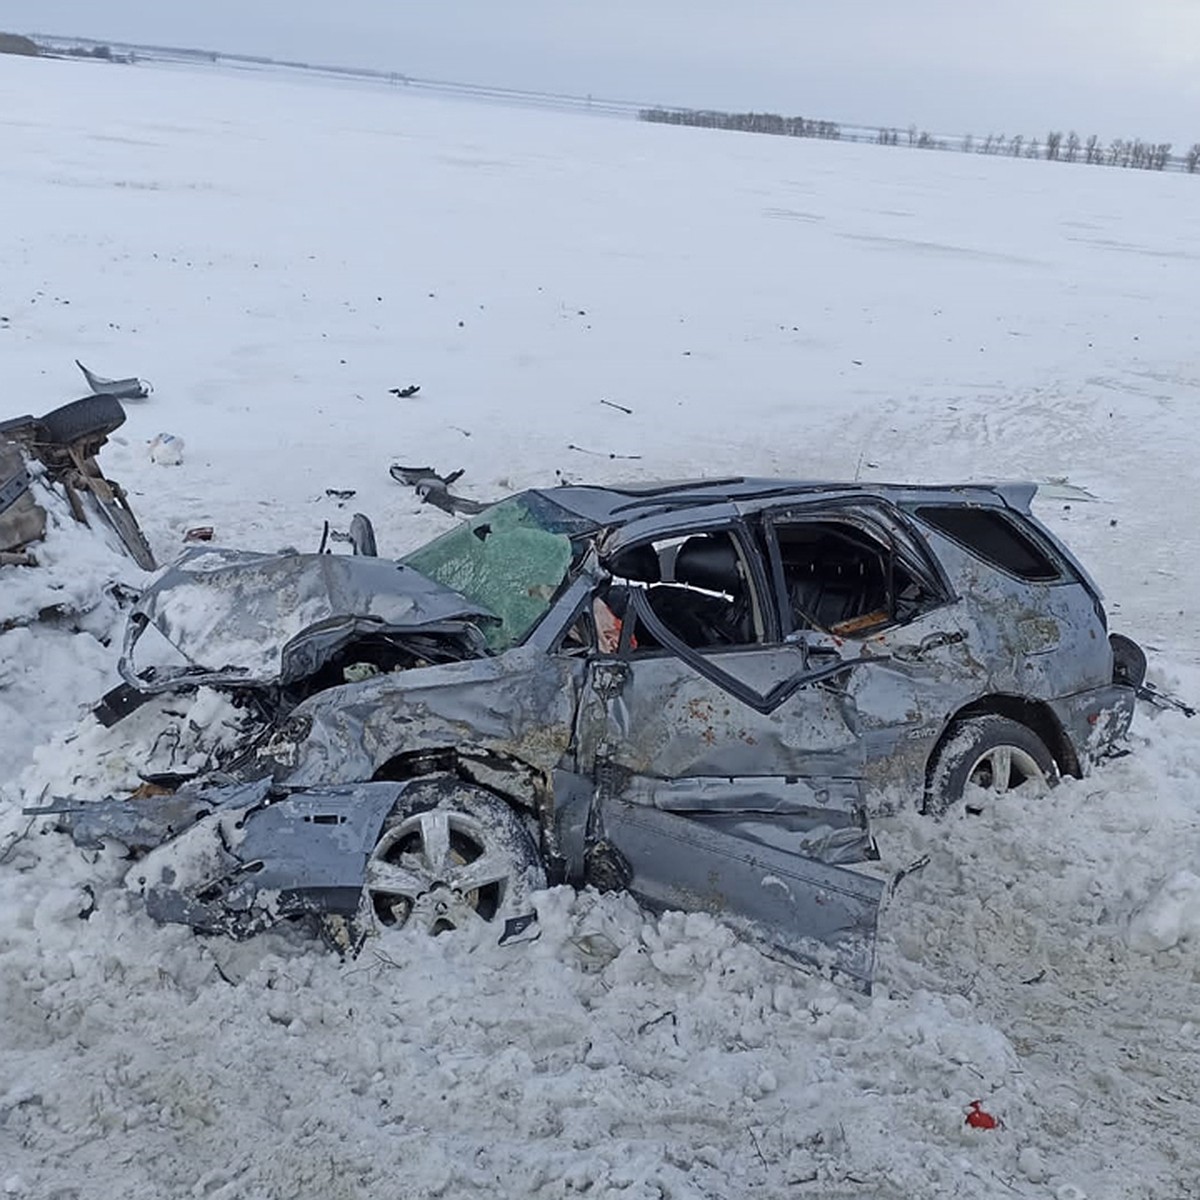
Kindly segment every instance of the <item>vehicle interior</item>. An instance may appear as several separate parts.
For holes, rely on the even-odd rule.
[[[640,588],[656,616],[668,630],[691,648],[755,644],[763,640],[763,624],[741,548],[731,532],[717,531],[639,544],[622,550],[606,564],[614,577],[606,601],[618,617],[624,617],[630,588]],[[658,644],[651,631],[640,624],[632,633],[637,649],[657,648]]]
[[[782,571],[788,609],[794,629],[814,629],[846,637],[910,618],[920,608],[925,592],[918,578],[899,560],[893,550],[864,529],[845,521],[807,521],[773,525]]]
[[[924,584],[881,539],[851,521],[815,520],[773,524],[783,581],[785,626],[852,637],[909,618],[920,609],[928,596]],[[691,648],[752,645],[764,641],[765,625],[741,546],[731,532],[721,530],[639,544],[622,549],[605,564],[614,578],[604,598],[619,634],[633,587],[641,590],[656,616],[668,630]],[[651,631],[641,624],[630,632],[632,649],[656,649],[659,645]],[[616,650],[615,635],[606,649]],[[611,625],[605,617],[596,622]]]

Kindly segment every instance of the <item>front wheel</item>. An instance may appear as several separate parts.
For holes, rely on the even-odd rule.
[[[968,812],[981,812],[981,800],[1024,787],[1042,792],[1057,781],[1058,771],[1053,755],[1042,740],[1025,725],[997,714],[962,719],[953,724],[935,752],[929,770],[925,806],[927,812],[939,814],[966,798]]]
[[[362,933],[411,926],[432,935],[459,929],[481,929],[492,925],[500,938],[509,919],[525,917],[531,912],[530,894],[546,886],[545,870],[533,839],[511,806],[490,793],[452,778],[411,786],[387,820],[366,865],[365,886],[359,921]]]

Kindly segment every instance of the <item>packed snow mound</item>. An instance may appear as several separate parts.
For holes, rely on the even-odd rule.
[[[112,684],[116,683],[114,640],[119,642],[126,606],[151,577],[128,558],[114,532],[94,517],[90,526],[75,521],[64,493],[46,481],[40,464],[31,463],[31,491],[48,516],[45,538],[31,546],[37,566],[0,566],[0,746],[8,766],[7,781],[11,782],[37,746],[58,728],[72,723]]]
[[[0,630],[7,630],[41,620],[63,626],[73,625],[106,636],[120,613],[120,596],[133,596],[151,577],[132,562],[113,531],[93,515],[88,525],[75,520],[64,492],[48,482],[39,463],[30,463],[31,491],[35,500],[47,513],[46,537],[28,547],[36,558],[37,566],[0,568]]]
[[[1170,876],[1135,910],[1129,922],[1128,937],[1130,947],[1147,953],[1171,949],[1185,942],[1192,943],[1200,933],[1200,876],[1188,869],[1180,869]]]
[[[245,745],[259,727],[249,710],[237,707],[227,696],[206,687],[189,692],[153,697],[127,717],[108,728],[88,711],[77,723],[61,730],[32,752],[32,760],[19,779],[20,786],[26,798],[69,798],[84,801],[134,792],[145,777],[161,775],[195,776],[212,770]]]

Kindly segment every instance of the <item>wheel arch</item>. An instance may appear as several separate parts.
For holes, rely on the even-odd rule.
[[[1026,727],[1042,741],[1053,757],[1061,775],[1082,776],[1082,769],[1078,754],[1062,723],[1048,703],[1026,697],[1004,694],[989,694],[967,704],[951,715],[938,739],[927,756],[925,770],[925,790],[928,795],[932,782],[932,773],[940,752],[959,721],[974,717],[992,715],[1004,717]]]
[[[438,748],[425,748],[396,754],[379,766],[372,776],[372,782],[382,780],[400,782],[449,774],[489,792],[507,803],[522,816],[535,816],[544,838],[552,831],[554,802],[553,781],[545,772],[515,756],[477,746],[447,746]]]
[[[440,776],[452,776],[490,793],[508,805],[528,826],[553,881],[560,882],[565,868],[555,824],[555,796],[552,776],[517,757],[477,746],[447,746],[409,751],[395,755],[377,768],[371,779],[401,782]]]

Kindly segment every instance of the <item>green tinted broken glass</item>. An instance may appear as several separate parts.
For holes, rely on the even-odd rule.
[[[405,564],[458,593],[499,617],[499,623],[483,630],[488,647],[498,653],[521,641],[545,613],[569,569],[572,556],[571,540],[553,527],[559,523],[529,496],[517,496],[493,506],[402,560]]]

